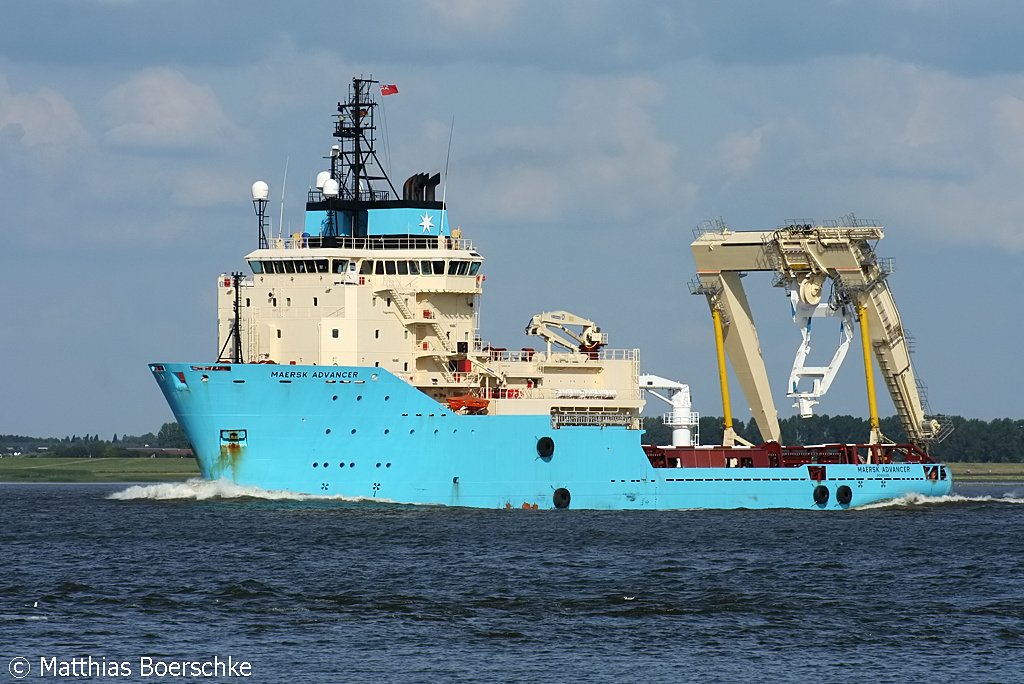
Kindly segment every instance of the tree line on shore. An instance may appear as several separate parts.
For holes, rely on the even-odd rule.
[[[954,430],[946,439],[930,448],[930,453],[938,460],[953,462],[1024,462],[1024,420],[1001,418],[989,421],[951,416],[941,419],[954,425]],[[845,415],[817,415],[806,419],[794,416],[779,420],[783,444],[796,444],[864,443],[870,434],[869,419]],[[665,425],[660,417],[644,419],[644,443],[663,445],[671,443],[671,428]],[[699,437],[702,444],[721,444],[723,432],[723,419],[719,417],[702,417],[699,421]],[[896,416],[880,419],[880,430],[884,436],[896,442],[906,442],[906,437]],[[760,436],[755,423],[753,419],[748,422],[734,420],[734,431],[752,443],[760,443]]]
[[[45,456],[80,458],[134,457],[151,455],[145,449],[189,449],[190,445],[184,432],[176,422],[163,424],[156,434],[151,433],[135,436],[114,434],[110,440],[101,439],[98,435],[87,434],[82,436],[73,435],[60,438],[52,437],[44,438],[13,435],[0,435],[0,455]]]
[[[60,438],[42,438],[0,434],[0,455],[47,456],[86,458],[138,456],[148,456],[146,449],[188,449],[190,445],[184,432],[176,422],[163,424],[156,434],[148,433],[139,436],[115,435],[109,440],[100,439],[98,435],[73,436]],[[1024,419],[999,418],[989,421],[952,416],[944,419],[954,424],[954,431],[942,442],[932,446],[931,453],[936,459],[953,462],[1024,462]],[[867,419],[846,415],[818,415],[807,419],[794,416],[780,420],[782,442],[789,444],[864,443],[870,431]],[[660,417],[644,418],[644,443],[663,445],[671,443],[671,430]],[[699,423],[699,437],[702,444],[721,444],[723,431],[722,419],[718,417],[701,417]],[[881,418],[880,427],[883,435],[899,443],[906,440],[897,417]],[[738,420],[733,424],[737,434],[754,443],[761,441],[755,424],[752,418],[749,422]]]

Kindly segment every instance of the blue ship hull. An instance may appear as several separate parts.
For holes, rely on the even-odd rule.
[[[826,480],[815,480],[807,466],[783,468],[654,468],[640,445],[641,431],[615,426],[552,427],[548,415],[465,415],[454,413],[382,368],[243,364],[157,364],[150,367],[176,418],[191,441],[203,477],[274,490],[364,498],[403,503],[492,508],[556,508],[606,509],[779,508],[826,510],[845,509],[912,494],[939,496],[951,493],[952,477],[934,478],[933,466],[916,463],[875,465],[828,464]],[[554,450],[548,458],[538,454],[538,439],[553,439]],[[848,504],[838,503],[836,493],[844,485],[853,492]],[[815,503],[814,491],[823,485],[830,492],[826,502]]]

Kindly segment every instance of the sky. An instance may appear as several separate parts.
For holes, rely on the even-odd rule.
[[[695,270],[689,247],[695,228],[719,217],[734,230],[767,230],[794,219],[829,220],[852,214],[887,227],[877,252],[895,259],[890,284],[915,345],[914,368],[927,385],[931,412],[986,419],[1024,416],[1021,295],[1024,284],[1024,4],[997,0],[780,0],[776,2],[437,0],[289,3],[265,0],[0,0],[0,195],[5,242],[0,251],[0,355],[7,359],[0,411],[0,433],[39,436],[143,434],[174,420],[147,368],[148,362],[216,359],[216,276],[241,268],[258,235],[248,189],[258,178],[269,182],[274,229],[301,225],[304,198],[330,146],[334,108],[355,74],[398,85],[400,92],[383,100],[381,153],[396,183],[419,171],[444,171],[450,219],[486,256],[482,338],[504,347],[537,346],[522,334],[530,315],[563,308],[598,322],[616,348],[641,348],[642,371],[689,383],[697,412],[721,416],[711,322],[706,301],[687,292]],[[746,282],[780,413],[791,415],[784,388],[799,340],[784,292],[753,273]],[[867,415],[860,355],[851,353],[819,412]],[[827,360],[839,335],[823,329],[814,349]],[[750,415],[738,397],[733,408],[741,419]],[[879,411],[890,416],[893,403],[882,396]]]

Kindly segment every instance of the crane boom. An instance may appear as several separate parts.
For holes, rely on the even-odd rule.
[[[525,328],[526,334],[539,336],[547,342],[547,355],[550,356],[552,344],[556,344],[570,351],[580,351],[586,353],[594,353],[609,342],[607,334],[602,332],[595,322],[566,311],[554,311],[535,314]],[[581,328],[578,332],[571,328]]]
[[[919,445],[940,441],[952,428],[926,416],[911,363],[907,337],[886,278],[889,272],[879,260],[871,244],[885,237],[883,227],[850,219],[850,225],[831,226],[791,224],[774,231],[732,231],[723,226],[700,235],[691,245],[698,271],[692,293],[705,295],[711,308],[719,311],[725,323],[725,347],[764,440],[779,440],[777,412],[772,399],[752,317],[739,276],[747,271],[775,271],[777,284],[798,293],[802,303],[813,308],[820,303],[823,282],[830,279],[839,304],[863,312],[871,348],[903,428],[910,440]]]

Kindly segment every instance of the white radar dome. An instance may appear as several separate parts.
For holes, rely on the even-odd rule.
[[[269,187],[267,183],[263,181],[258,181],[253,183],[251,191],[253,200],[267,200],[269,196]]]
[[[339,185],[336,180],[329,178],[324,183],[322,190],[324,196],[332,199],[338,197],[339,193]]]
[[[317,174],[316,179],[316,185],[317,189],[323,189],[325,181],[329,179],[331,175],[329,171],[322,171]]]

